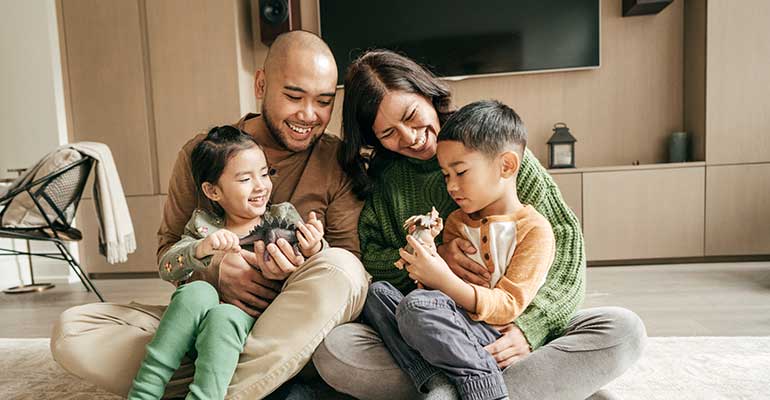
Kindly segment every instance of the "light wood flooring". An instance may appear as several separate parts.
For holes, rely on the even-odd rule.
[[[658,265],[611,267],[593,267],[588,269],[587,292],[583,307],[590,307],[614,305],[628,308],[639,314],[645,322],[649,336],[770,336],[770,262]],[[49,337],[52,323],[62,311],[72,306],[97,301],[95,295],[85,292],[81,284],[77,282],[72,284],[57,284],[56,288],[42,293],[15,295],[0,294],[0,338],[26,338]],[[135,301],[147,304],[166,304],[174,287],[158,279],[104,279],[93,281],[108,301],[121,302]]]

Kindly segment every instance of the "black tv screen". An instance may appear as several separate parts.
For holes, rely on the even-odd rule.
[[[450,77],[532,71],[599,67],[599,0],[399,0],[377,1],[347,0],[319,0],[320,35],[328,42],[338,63],[340,83],[344,78],[344,72],[351,61],[370,48],[386,48],[402,53],[429,67],[439,76]]]

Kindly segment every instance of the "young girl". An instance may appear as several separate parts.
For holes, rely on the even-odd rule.
[[[160,274],[168,281],[185,282],[195,270],[208,268],[213,254],[220,252],[240,252],[239,239],[245,236],[256,226],[279,220],[296,226],[299,251],[307,258],[327,247],[323,238],[323,227],[312,212],[307,223],[303,223],[296,209],[289,202],[270,206],[269,201],[272,186],[264,153],[252,137],[230,126],[212,128],[206,138],[196,146],[191,155],[192,173],[198,189],[213,203],[214,215],[202,209],[196,209],[187,225],[182,238],[162,256],[160,263]],[[147,352],[128,395],[128,399],[161,399],[166,385],[188,351],[195,359],[195,373],[187,398],[224,399],[229,384],[246,340],[255,320],[244,312],[231,304],[221,304],[216,289],[204,280],[180,285],[174,293],[153,339],[147,346]]]

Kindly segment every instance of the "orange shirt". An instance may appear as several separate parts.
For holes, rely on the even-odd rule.
[[[551,226],[546,218],[528,204],[514,214],[493,216],[477,220],[473,219],[459,209],[450,214],[446,221],[442,240],[446,243],[458,237],[471,241],[478,250],[473,258],[482,265],[486,266],[491,276],[491,288],[471,284],[476,294],[476,313],[468,313],[472,319],[486,322],[493,325],[502,325],[514,321],[527,307],[545,281],[555,254],[555,239]]]

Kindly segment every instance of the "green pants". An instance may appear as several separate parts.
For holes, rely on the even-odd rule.
[[[169,305],[162,318],[154,338],[147,346],[146,354],[128,395],[128,399],[159,399],[163,396],[166,385],[179,367],[184,356],[189,353],[195,357],[195,370],[193,382],[190,384],[187,399],[224,399],[246,339],[254,324],[255,320],[237,307],[229,304],[220,304],[217,291],[208,283],[202,280],[180,286],[173,294]]]

